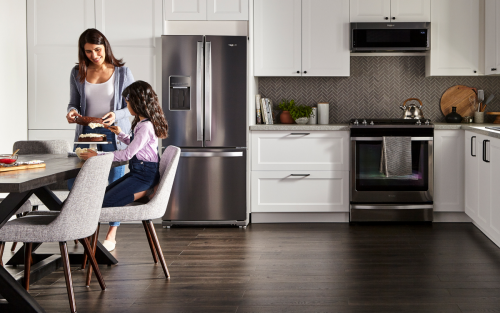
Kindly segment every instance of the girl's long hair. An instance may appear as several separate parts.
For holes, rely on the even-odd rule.
[[[122,95],[129,103],[132,109],[136,114],[132,124],[132,132],[140,120],[139,115],[147,118],[152,122],[156,136],[163,139],[168,137],[168,125],[156,94],[152,87],[147,82],[141,81],[136,81],[123,90]]]
[[[82,84],[85,80],[88,68],[91,62],[86,55],[84,47],[86,43],[94,44],[99,45],[104,45],[105,55],[105,62],[112,65],[116,67],[120,67],[124,66],[125,62],[123,62],[123,59],[116,59],[113,54],[110,44],[106,37],[98,30],[93,28],[89,28],[82,33],[79,38],[78,45],[78,54],[79,80]]]

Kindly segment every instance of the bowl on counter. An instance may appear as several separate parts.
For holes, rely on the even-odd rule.
[[[308,123],[309,119],[309,117],[302,117],[295,120],[295,121],[297,124],[304,125]]]
[[[8,165],[13,164],[17,161],[18,157],[18,155],[6,154],[0,154],[0,164],[5,165],[3,164]]]

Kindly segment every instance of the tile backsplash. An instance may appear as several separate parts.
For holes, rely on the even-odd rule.
[[[319,102],[328,102],[330,106],[329,123],[346,123],[352,118],[402,118],[402,111],[399,107],[407,98],[419,98],[423,103],[423,115],[435,122],[444,122],[445,118],[440,109],[440,99],[442,95],[448,88],[458,84],[485,90],[485,99],[491,94],[495,94],[495,98],[488,106],[486,112],[500,112],[500,77],[493,76],[467,77],[425,77],[425,57],[388,56],[390,57],[351,57],[351,77],[259,77],[259,93],[264,97],[270,98],[276,106],[283,99],[293,99],[299,104],[315,105]],[[494,117],[488,115],[485,122],[492,122]]]

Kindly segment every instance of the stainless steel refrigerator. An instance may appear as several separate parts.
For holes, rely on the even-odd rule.
[[[174,145],[181,148],[181,156],[167,210],[163,218],[163,225],[182,224],[232,224],[243,226],[247,225],[246,194],[246,168],[247,146],[246,141],[247,117],[246,112],[247,84],[247,37],[241,36],[162,36],[162,107],[169,125],[169,137],[162,142],[163,147]]]

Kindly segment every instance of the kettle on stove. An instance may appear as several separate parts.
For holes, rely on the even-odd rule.
[[[404,111],[403,118],[404,119],[424,119],[423,113],[421,109],[422,107],[422,101],[416,98],[410,98],[406,100],[405,100],[403,105],[399,107]],[[405,104],[409,101],[413,101],[411,100],[418,101],[420,105],[412,104]]]

